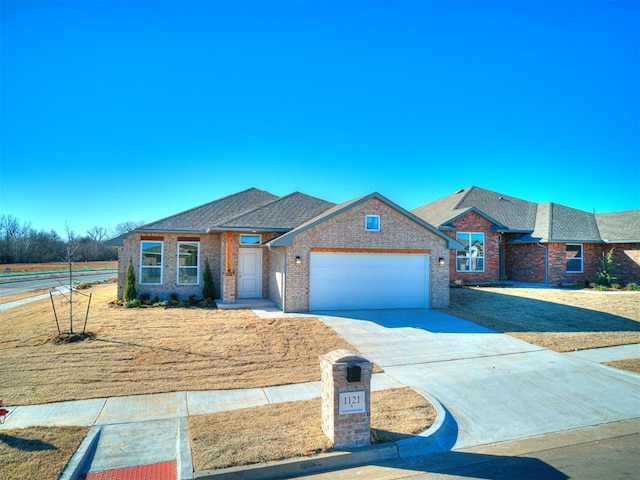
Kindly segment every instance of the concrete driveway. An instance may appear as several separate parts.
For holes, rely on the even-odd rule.
[[[400,383],[437,398],[448,411],[447,425],[449,444],[440,446],[456,449],[517,439],[597,425],[640,417],[640,376],[600,365],[587,360],[547,350],[435,310],[410,309],[406,310],[369,310],[313,313],[359,350],[361,354],[382,367],[389,376]]]

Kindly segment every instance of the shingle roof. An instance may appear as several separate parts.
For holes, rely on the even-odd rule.
[[[640,210],[603,214],[595,214],[553,203],[544,203],[538,204],[473,186],[412,210],[416,215],[445,230],[453,220],[473,210],[492,221],[496,230],[506,232],[521,232],[526,234],[512,241],[512,243],[553,242],[569,243],[574,242],[640,242]]]
[[[531,230],[535,221],[536,213],[536,204],[510,196],[473,186],[466,189],[460,190],[451,195],[412,210],[413,213],[432,224],[444,227],[451,221],[473,209],[493,220],[498,227],[502,226],[506,230],[522,232]]]
[[[595,219],[602,238],[606,243],[631,242],[640,242],[640,210],[631,210],[629,211],[599,214],[595,214]]]
[[[227,219],[215,226],[222,229],[237,228],[246,228],[276,230],[290,230],[336,205],[330,202],[298,192],[295,192],[289,195],[276,199],[266,204],[232,218]]]
[[[139,227],[136,231],[157,231],[204,232],[230,218],[236,217],[279,198],[271,193],[254,188],[250,188],[241,192],[228,196]]]

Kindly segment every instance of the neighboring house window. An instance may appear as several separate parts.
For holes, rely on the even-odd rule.
[[[464,245],[464,248],[457,251],[457,257],[456,270],[460,272],[484,272],[484,233],[478,233],[460,232],[455,235],[457,240]]]
[[[583,273],[583,246],[580,244],[566,244],[566,273]]]
[[[380,219],[379,215],[366,215],[365,222],[365,227],[366,231],[380,231]]]
[[[199,242],[178,242],[178,284],[199,284]]]
[[[240,235],[240,244],[243,245],[259,245],[261,242],[261,236],[259,235]]]
[[[162,284],[162,268],[163,242],[159,241],[142,241],[141,244],[140,280],[140,284]]]

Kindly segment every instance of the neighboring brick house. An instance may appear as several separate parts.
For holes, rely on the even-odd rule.
[[[118,297],[122,298],[127,266],[131,262],[136,273],[137,290],[164,299],[175,293],[182,299],[192,295],[201,296],[203,267],[207,261],[212,269],[218,298],[227,304],[246,298],[269,298],[286,311],[299,311],[361,308],[446,307],[449,301],[447,264],[450,249],[461,247],[459,243],[416,216],[377,193],[372,194],[338,205],[297,192],[281,197],[253,188],[142,226],[110,243],[119,245],[119,274]]]
[[[616,272],[619,283],[640,282],[640,210],[600,214],[591,213],[552,203],[535,203],[472,186],[413,210],[416,215],[463,244],[464,248],[452,251],[449,267],[451,281],[470,283],[498,282],[504,279],[529,283],[552,284],[588,283],[596,272],[602,255],[613,248],[615,261],[620,264]]]

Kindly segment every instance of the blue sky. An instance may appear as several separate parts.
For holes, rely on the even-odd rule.
[[[46,2],[2,0],[0,214],[11,214],[36,228],[64,233],[65,223],[79,235],[94,225],[110,228],[123,221],[152,221],[253,186],[280,195],[300,191],[339,203],[376,190],[409,210],[471,185],[538,202],[551,201],[589,211],[605,212],[640,208],[640,3],[636,1],[447,1],[284,1]]]

